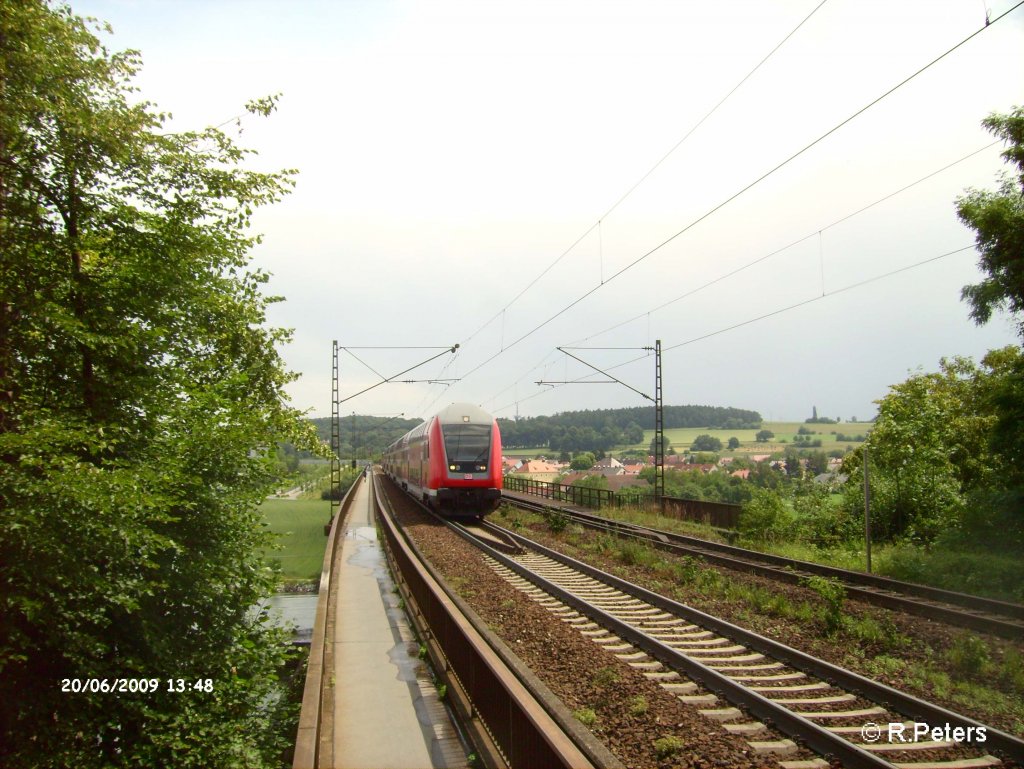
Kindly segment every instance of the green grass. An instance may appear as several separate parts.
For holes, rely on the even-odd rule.
[[[772,431],[776,436],[770,441],[762,444],[756,441],[757,429],[738,429],[678,428],[665,430],[667,442],[679,453],[688,450],[698,435],[706,434],[720,439],[723,445],[723,455],[765,454],[782,451],[793,444],[800,428],[804,427],[815,432],[809,438],[823,441],[820,449],[827,452],[836,449],[844,451],[849,447],[855,448],[861,444],[850,442],[838,442],[833,432],[848,435],[866,435],[874,425],[866,422],[830,424],[806,424],[802,422],[762,422],[762,428]],[[654,430],[645,430],[643,443],[630,447],[620,447],[617,451],[633,448],[648,448],[654,436]],[[740,440],[740,448],[735,451],[725,449],[731,436]]]
[[[326,500],[290,500],[268,499],[261,506],[266,522],[271,532],[281,535],[278,540],[279,549],[270,550],[265,555],[267,561],[279,563],[282,578],[287,581],[319,580],[327,539],[322,530],[330,515],[330,503]]]
[[[823,441],[820,449],[827,452],[837,449],[844,451],[858,447],[859,443],[837,441],[833,432],[848,435],[867,435],[874,423],[867,422],[828,424],[806,424],[802,422],[766,422],[758,429],[676,428],[665,430],[668,443],[679,453],[688,450],[698,435],[707,434],[720,439],[723,445],[722,455],[766,454],[784,451],[786,447],[793,445],[800,428],[805,427],[816,432],[809,438]],[[508,449],[503,452],[505,456],[527,458],[540,456],[557,457],[558,453],[544,447],[519,449]],[[648,450],[654,436],[654,430],[645,430],[643,442],[637,444],[616,446],[610,451],[614,456],[630,449]],[[756,434],[761,429],[768,429],[776,436],[768,443],[757,443]],[[736,437],[740,442],[740,448],[732,452],[726,448],[730,437]]]

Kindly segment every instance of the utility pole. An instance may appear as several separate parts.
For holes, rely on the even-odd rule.
[[[656,372],[655,391],[655,439],[656,443],[655,462],[655,500],[659,513],[664,514],[665,471],[664,464],[665,443],[664,438],[664,426],[662,376],[661,339],[655,341]]]
[[[872,573],[871,550],[870,506],[869,467],[868,469],[869,457],[867,442],[863,447],[863,466],[864,488],[865,524],[866,562],[866,568],[868,574]]]
[[[330,526],[341,503],[340,425],[339,410],[339,374],[338,343],[335,339],[332,344],[332,387],[330,433],[331,466],[330,489],[330,521],[325,527],[325,534],[329,534]]]
[[[656,340],[655,348],[645,347],[641,349],[655,352],[655,394],[653,398],[620,380],[596,366],[569,352],[568,349],[638,349],[636,348],[556,348],[561,352],[595,371],[610,378],[606,380],[536,381],[538,385],[583,384],[620,384],[655,404],[655,449],[654,453],[655,469],[654,497],[658,512],[664,512],[664,423],[662,385],[663,380],[661,358],[661,340]]]
[[[357,441],[356,414],[353,410],[352,415],[352,455],[351,466],[353,470],[357,467]]]

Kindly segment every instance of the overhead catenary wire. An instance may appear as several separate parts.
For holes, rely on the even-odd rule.
[[[523,287],[506,305],[469,336],[462,344],[465,345],[501,316],[568,255],[596,229],[600,232],[603,220],[610,215],[624,202],[695,132],[711,117],[798,31],[807,23],[828,0],[822,0],[737,83],[656,162],[589,227],[567,248],[543,270]],[[603,246],[601,246],[601,282],[603,285]]]
[[[613,281],[641,263],[760,184],[869,110],[874,107],[975,38],[991,26],[1005,18],[1023,5],[1024,0],[1019,1],[1010,8],[988,22],[869,102],[801,148],[720,202],[669,237],[639,256],[615,273],[586,291],[581,295],[492,355],[464,374],[463,379],[468,377],[523,341],[539,331]]]
[[[974,249],[974,243],[901,267],[862,280],[800,301],[757,316],[675,344],[662,347],[663,353],[680,348],[769,319],[823,300],[933,263],[952,256]],[[608,367],[606,371],[614,370],[646,359],[650,355],[642,355]],[[548,393],[552,390],[542,390],[530,396],[520,398],[517,402],[522,402]],[[492,409],[496,414],[516,404],[508,404]],[[578,384],[587,383],[586,379],[565,381],[565,384]],[[558,384],[552,388],[562,386]]]
[[[974,244],[970,244],[921,261],[880,274],[840,288],[832,291],[825,292],[810,298],[727,327],[663,348],[663,352],[676,349],[773,317],[846,292],[932,263],[948,257],[974,249]]]
[[[645,317],[649,318],[653,314],[756,266],[797,246],[816,236],[820,237],[827,231],[881,204],[990,149],[1001,142],[996,140],[953,161],[930,173],[840,217],[829,224],[812,231],[780,248],[774,250],[706,282],[654,307],[578,340],[572,344],[587,342]],[[822,272],[821,280],[824,287],[824,276]],[[823,272],[823,264],[819,265]],[[819,262],[821,256],[819,247]]]
[[[461,345],[456,344],[448,348],[439,348],[435,347],[427,349],[443,349],[443,351],[390,377],[382,377],[382,381],[361,390],[343,399],[336,401],[340,404],[351,400],[384,384],[395,381],[401,376],[409,372],[425,365],[448,353],[455,354]]]

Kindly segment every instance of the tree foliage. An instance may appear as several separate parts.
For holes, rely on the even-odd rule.
[[[1008,310],[1016,320],[1019,335],[1024,342],[1024,108],[1018,107],[1006,115],[992,114],[982,124],[1007,144],[1003,156],[1011,169],[1002,173],[997,192],[970,190],[956,202],[961,221],[976,231],[976,242],[980,257],[979,266],[987,277],[980,283],[964,287],[962,296],[971,306],[971,317],[979,324],[987,322],[997,308]],[[1002,474],[988,495],[987,502],[1007,515],[1024,508],[1024,432],[1020,428],[1024,414],[1024,357],[1018,355],[1015,360],[1004,362],[1008,375],[996,380],[989,395],[995,422],[992,434],[992,452],[1002,459]]]
[[[690,451],[711,452],[716,452],[722,450],[722,441],[718,438],[705,433],[697,436],[690,447]]]
[[[976,232],[976,244],[980,255],[979,266],[986,276],[982,282],[964,287],[961,297],[971,305],[971,318],[980,324],[987,323],[996,309],[1006,309],[1017,317],[1019,331],[1024,338],[1024,108],[1018,107],[1007,115],[992,114],[982,122],[988,130],[1008,144],[1002,156],[1011,166],[1011,170],[1000,175],[999,187],[996,191],[970,190],[957,200],[957,212],[961,221]]]
[[[997,442],[1000,418],[999,395],[1017,386],[1024,356],[1013,346],[989,352],[979,366],[966,357],[943,360],[939,372],[917,374],[897,385],[879,403],[879,414],[868,442],[871,479],[872,530],[879,536],[894,539],[903,537],[929,544],[942,534],[965,533],[977,539],[1000,530],[999,539],[1006,545],[1020,537],[1022,524],[1019,510],[1003,509],[998,502],[1014,472]],[[863,509],[862,448],[848,458],[843,467],[851,476],[846,490],[851,509]]]
[[[255,173],[240,166],[249,154],[219,129],[170,134],[152,105],[134,100],[131,80],[140,66],[136,53],[109,53],[87,21],[39,0],[0,0],[0,511],[0,762],[5,766],[261,766],[277,760],[284,741],[277,727],[284,714],[273,695],[285,658],[279,631],[269,630],[252,609],[273,587],[274,576],[262,567],[262,549],[269,544],[256,506],[273,481],[274,448],[281,439],[305,443],[296,413],[285,405],[284,386],[290,379],[276,350],[289,334],[265,326],[264,274],[247,269],[249,249],[258,241],[246,231],[254,208],[277,201],[292,185],[288,173]],[[145,694],[62,692],[62,679],[158,679],[158,690]],[[168,678],[188,681],[188,692],[168,691]],[[212,692],[190,690],[194,682],[212,678]],[[273,109],[273,98],[253,105],[262,114]]]
[[[780,541],[786,538],[793,524],[793,515],[779,494],[767,489],[756,489],[748,500],[744,502],[739,519],[739,528],[741,535],[750,540],[770,542]]]
[[[589,452],[580,452],[573,457],[570,463],[570,469],[577,471],[582,471],[591,469],[597,461],[593,453]]]
[[[654,409],[650,407],[631,408],[567,412],[550,416],[527,417],[517,420],[498,419],[504,445],[510,448],[530,448],[548,446],[554,451],[607,450],[622,443],[637,444],[643,440],[643,430],[654,430]],[[714,429],[747,429],[761,427],[761,416],[755,411],[723,407],[701,406],[665,406],[664,411],[665,428],[702,427]]]

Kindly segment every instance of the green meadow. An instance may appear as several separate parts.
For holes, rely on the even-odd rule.
[[[330,515],[330,503],[326,500],[308,500],[266,499],[261,506],[265,521],[270,531],[278,535],[277,547],[264,552],[267,563],[275,563],[279,566],[282,578],[287,582],[319,580],[327,539],[323,531],[324,524],[328,522]]]
[[[807,424],[803,422],[763,422],[760,429],[738,429],[678,428],[665,430],[666,440],[678,453],[688,450],[698,435],[706,434],[718,438],[723,444],[723,453],[740,455],[747,454],[765,454],[784,451],[787,446],[793,446],[801,427],[814,432],[808,436],[811,440],[821,440],[822,444],[818,449],[828,452],[837,449],[845,452],[861,444],[850,441],[838,441],[836,433],[848,436],[867,435],[873,426],[870,422],[827,424]],[[654,430],[645,430],[644,443],[615,450],[619,451],[631,448],[648,448],[654,436]],[[762,429],[774,432],[774,438],[764,443],[756,442],[756,435]],[[740,441],[740,448],[732,453],[724,448],[732,436]]]
[[[860,443],[837,440],[837,433],[849,436],[867,435],[873,426],[870,422],[844,422],[836,424],[807,424],[803,422],[766,422],[758,429],[673,428],[665,431],[667,441],[678,454],[688,450],[698,435],[707,434],[720,439],[724,448],[720,453],[726,455],[766,454],[784,451],[787,446],[800,445],[794,443],[801,427],[815,432],[807,437],[813,441],[820,439],[822,444],[819,449],[827,452],[838,449],[844,452],[858,447]],[[527,458],[552,453],[548,448],[509,449],[504,452],[505,456]],[[654,437],[654,430],[645,430],[643,443],[619,446],[610,451],[614,455],[632,449],[648,449]],[[762,428],[774,433],[774,438],[763,443],[756,442],[756,434]],[[725,448],[731,436],[740,440],[740,448],[732,452]]]

